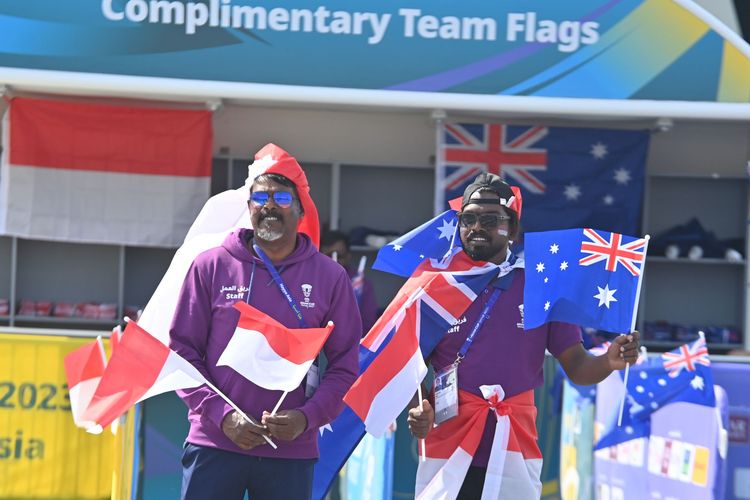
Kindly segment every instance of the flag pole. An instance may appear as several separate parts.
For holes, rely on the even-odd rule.
[[[102,337],[103,336],[99,335],[96,338],[97,343],[103,363],[106,365],[107,363],[107,359],[105,351],[103,344]]]
[[[422,462],[426,462],[426,447],[424,439],[420,439],[420,457]],[[420,382],[418,382],[417,386],[420,410],[424,412],[422,387]]]
[[[650,235],[646,234],[645,237],[645,243],[643,252],[644,256],[643,264],[638,279],[633,311],[631,322],[630,333],[634,332],[639,303],[642,281],[645,271],[646,258]],[[618,417],[618,427],[621,426],[625,400],[627,393],[627,388],[630,364],[626,363],[624,378],[624,386],[625,390],[622,397]]]
[[[273,409],[271,413],[271,416],[275,415],[284,400],[288,393],[288,391],[284,391],[281,397]]]
[[[220,396],[225,401],[247,421],[256,425],[260,425],[243,412],[240,408],[215,386],[211,382],[206,379],[205,384]],[[262,435],[265,440],[272,448],[277,449],[277,446],[267,435]]]

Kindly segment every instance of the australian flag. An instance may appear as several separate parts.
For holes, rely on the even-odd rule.
[[[702,337],[695,341],[631,367],[628,382],[623,417],[623,426],[616,426],[616,416],[613,415],[609,429],[605,429],[601,439],[597,442],[596,449],[605,448],[634,438],[650,435],[650,417],[656,411],[669,403],[684,402],[712,407],[716,405],[713,380],[708,352],[704,338]]]
[[[492,263],[479,266],[462,253],[458,253],[442,263],[431,261],[424,262],[399,291],[384,313],[360,343],[360,375],[344,399],[347,405],[341,415],[330,425],[320,429],[320,458],[314,469],[313,499],[318,500],[324,497],[334,478],[366,431],[378,437],[392,423],[407,405],[427,371],[422,358],[430,354],[444,334],[454,325],[465,311],[501,269]],[[506,268],[504,272],[509,273],[513,270]]]
[[[437,193],[443,197],[443,204],[447,207],[447,201],[462,194],[466,186],[480,173],[485,171],[499,175],[510,185],[520,187],[524,202],[523,225],[526,230],[538,231],[576,227],[594,227],[622,233],[638,233],[649,133],[644,131],[488,124],[445,123],[441,132],[442,142],[438,149],[439,171]]]
[[[457,229],[457,210],[449,209],[423,224],[381,248],[372,267],[374,269],[404,277],[409,277],[422,262],[429,258],[441,260],[451,253],[454,248],[460,248],[461,244]]]
[[[531,233],[527,233],[525,242],[526,280],[524,295],[525,328],[531,329],[550,321],[561,321],[617,333],[630,333],[638,289],[644,263],[647,240],[587,228]]]

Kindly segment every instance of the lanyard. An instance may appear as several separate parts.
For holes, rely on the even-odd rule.
[[[253,248],[260,258],[261,258],[271,274],[273,279],[277,285],[282,294],[286,299],[290,307],[296,316],[299,323],[302,328],[307,328],[307,324],[301,312],[299,305],[289,292],[280,275],[267,256],[257,244],[253,244]]]
[[[480,315],[459,351],[455,360],[454,365],[458,365],[466,355],[476,335],[481,328],[488,317],[491,309],[494,305],[500,295],[501,291],[501,288],[496,288],[485,305]]]

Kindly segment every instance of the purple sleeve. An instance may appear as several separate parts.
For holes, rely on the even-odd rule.
[[[344,408],[343,397],[358,376],[358,348],[362,330],[361,319],[357,313],[356,299],[348,277],[343,269],[334,287],[331,308],[325,320],[334,322],[334,328],[323,349],[328,362],[319,387],[300,409],[307,418],[308,428],[318,428],[334,420]]]
[[[200,274],[194,262],[188,272],[179,295],[170,331],[170,347],[189,362],[209,380],[212,380],[204,361],[211,320],[211,300],[206,281]],[[206,418],[220,428],[223,417],[233,409],[219,395],[204,385],[197,388],[176,391],[178,395],[192,411]]]
[[[362,328],[363,336],[370,330],[375,323],[378,316],[377,311],[378,307],[373,286],[368,280],[365,280],[363,290],[360,307],[360,313],[362,320]]]
[[[566,350],[573,345],[582,342],[582,335],[580,327],[571,324],[559,322],[550,322],[548,326],[547,349],[551,354],[557,358]]]

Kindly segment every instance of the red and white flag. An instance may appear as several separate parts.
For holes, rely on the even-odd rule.
[[[301,383],[334,327],[333,322],[322,328],[291,329],[286,327],[267,315],[244,302],[238,302],[234,305],[241,313],[236,330],[216,365],[230,367],[255,384],[269,390],[294,391]]]
[[[449,500],[457,497],[482,437],[487,420],[487,412],[491,411],[496,417],[495,431],[481,498],[485,500],[498,499],[510,500],[540,497],[542,457],[536,442],[536,429],[535,425],[536,409],[534,405],[533,391],[527,391],[506,400],[501,385],[480,386],[484,398],[464,391],[459,392],[459,415],[435,428],[428,435],[426,441],[426,460],[418,465],[415,488],[416,500],[439,498]]]
[[[64,359],[64,364],[69,391],[72,415],[76,426],[84,428],[90,426],[92,422],[85,422],[82,417],[92,398],[105,370],[106,359],[103,347],[99,338],[67,354]]]
[[[130,321],[127,325],[121,339],[113,353],[88,407],[83,415],[83,420],[91,423],[88,431],[96,433],[111,423],[135,404],[150,397],[170,391],[200,386],[207,382],[205,377],[187,361],[140,327],[134,321]]]
[[[172,247],[180,245],[192,222],[210,193],[212,142],[211,112],[204,110],[179,110],[34,99],[17,97],[12,99],[3,120],[2,163],[0,175],[0,234],[48,240]]]

